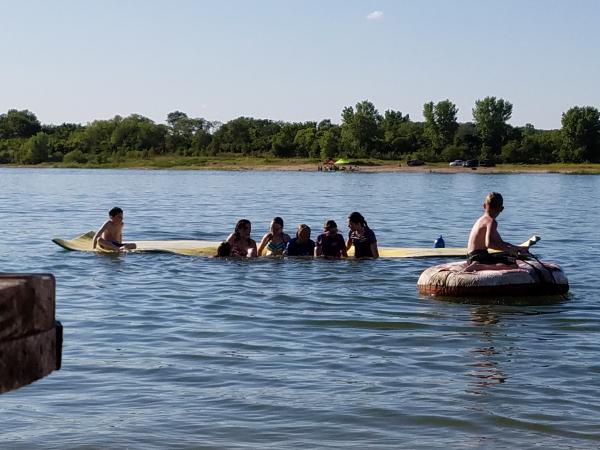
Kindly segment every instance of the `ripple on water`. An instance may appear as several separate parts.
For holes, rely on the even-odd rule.
[[[583,211],[593,210],[600,200],[598,177],[437,175],[395,174],[238,173],[150,171],[0,170],[0,207],[13,213],[0,216],[4,238],[0,248],[2,270],[52,272],[57,278],[57,315],[66,328],[62,370],[28,387],[2,395],[4,423],[0,443],[5,448],[153,448],[238,447],[465,448],[596,447],[600,440],[598,394],[598,282],[594,268],[600,260],[593,233],[600,225],[595,215],[579,221]],[[54,236],[69,237],[97,227],[115,201],[126,209],[126,235],[142,239],[188,238],[220,240],[230,232],[244,203],[256,237],[265,232],[273,215],[283,215],[289,232],[296,223],[310,223],[315,235],[326,218],[334,218],[341,226],[349,211],[363,211],[384,246],[428,246],[441,233],[449,246],[462,246],[486,190],[501,190],[508,204],[499,222],[505,238],[519,242],[534,232],[543,235],[535,254],[562,264],[573,288],[567,301],[523,305],[454,303],[418,296],[415,281],[424,269],[443,260],[314,261],[310,260],[235,261],[154,254],[96,255],[62,251],[48,240]],[[262,201],[265,192],[280,192],[276,206]],[[360,188],[365,197],[346,195]],[[90,207],[89,191],[98,196]]]

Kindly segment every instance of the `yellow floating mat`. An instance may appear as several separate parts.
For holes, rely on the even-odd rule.
[[[409,248],[387,247],[379,247],[379,253],[381,257],[394,258],[424,258],[447,257],[462,257],[466,258],[468,252],[466,248]],[[542,238],[534,235],[520,245],[528,248],[538,242]],[[493,250],[489,253],[500,253],[497,251]]]
[[[163,252],[197,256],[215,256],[219,242],[198,240],[164,240],[162,241],[128,241],[136,244],[137,248],[132,252]],[[379,247],[379,253],[381,257],[390,258],[407,258],[466,257],[467,248],[413,248]],[[91,231],[72,239],[66,240],[57,238],[51,239],[54,243],[68,250],[92,252],[111,252],[100,248],[92,249],[92,243],[95,232]],[[541,239],[537,236],[533,236],[520,245],[530,247]],[[348,255],[353,256],[354,247],[352,247]]]
[[[198,240],[173,240],[151,241],[131,241],[127,240],[126,243],[135,243],[137,248],[131,252],[161,252],[174,253],[186,255],[211,256],[216,254],[216,250],[219,244],[218,242]],[[89,231],[89,232],[68,240],[57,238],[52,239],[53,242],[67,250],[90,252],[113,253],[115,252],[103,249],[98,246],[95,250],[92,247],[95,231]]]

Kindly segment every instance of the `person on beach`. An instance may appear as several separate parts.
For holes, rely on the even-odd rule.
[[[284,223],[282,217],[275,217],[270,224],[270,231],[262,237],[258,250],[258,256],[262,256],[263,252],[266,247],[266,256],[277,256],[282,255],[290,239],[289,235],[283,232]]]
[[[131,243],[122,243],[122,230],[124,225],[123,218],[123,210],[118,207],[114,207],[109,212],[109,218],[96,233],[94,236],[92,244],[93,249],[96,249],[98,245],[103,249],[117,252],[135,249],[137,244]]]
[[[353,212],[348,217],[348,226],[349,230],[348,239],[346,245],[346,249],[349,250],[354,244],[355,252],[355,258],[377,258],[379,255],[375,233],[369,228],[365,219],[359,212]]]
[[[284,254],[287,256],[314,256],[315,242],[310,239],[311,229],[307,224],[300,224],[297,228],[296,237],[291,239],[288,243]]]
[[[228,237],[226,241],[230,246],[230,256],[243,257],[257,257],[257,246],[255,241],[250,238],[251,230],[251,222],[246,219],[240,219],[236,224],[234,232]]]
[[[327,220],[324,225],[324,232],[317,237],[315,251],[315,256],[320,256],[332,258],[336,258],[347,257],[346,244],[342,235],[338,233],[337,223],[333,220]]]
[[[475,223],[472,228],[469,236],[468,245],[468,262],[472,263],[477,262],[483,264],[515,264],[515,258],[523,254],[527,254],[529,250],[525,247],[517,246],[503,241],[497,229],[498,226],[496,218],[503,210],[503,198],[501,194],[496,192],[491,192],[486,197],[483,205],[484,213]],[[489,249],[505,252],[514,258],[507,257],[505,254],[493,254],[489,253]]]

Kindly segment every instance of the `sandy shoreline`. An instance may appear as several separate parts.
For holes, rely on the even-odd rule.
[[[493,173],[560,173],[567,174],[580,173],[600,174],[600,165],[595,165],[598,167],[583,167],[579,166],[571,168],[559,167],[561,168],[550,168],[546,166],[525,166],[521,168],[513,166],[507,167],[500,166],[496,167],[481,167],[471,168],[434,165],[412,166],[393,164],[381,164],[383,165],[363,166],[353,166],[354,170],[340,170],[332,173],[387,173],[391,172],[414,173],[445,173],[449,174],[460,173],[478,173],[482,174]],[[317,165],[313,164],[261,165],[250,165],[246,166],[240,165],[225,165],[210,167],[210,169],[221,170],[262,171],[286,171],[317,172]]]
[[[494,167],[481,167],[471,168],[451,166],[441,163],[434,163],[421,166],[409,166],[404,163],[400,164],[396,162],[388,164],[382,163],[370,165],[340,166],[340,170],[332,172],[325,171],[321,173],[389,173],[393,172],[406,173],[441,173],[445,174],[466,173],[482,174],[505,173],[520,173],[524,174],[547,173],[576,174],[600,174],[600,164],[580,164],[566,165],[562,164],[536,165],[501,165]],[[116,167],[108,165],[102,166],[39,164],[41,165],[0,165],[0,168],[68,168],[78,169],[157,170],[194,170],[251,171],[310,172],[318,172],[318,163],[293,162],[285,163],[274,162],[266,163],[255,162],[247,163],[238,161],[234,162],[222,161],[210,161],[204,164],[189,164],[155,165],[151,163],[147,165],[125,164]]]

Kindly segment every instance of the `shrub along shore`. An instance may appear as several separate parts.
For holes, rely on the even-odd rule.
[[[536,170],[533,165],[551,165],[540,170],[577,171],[597,170],[590,166],[571,167],[567,164],[600,163],[600,112],[593,106],[574,106],[562,114],[560,130],[540,130],[529,124],[520,127],[508,124],[512,114],[513,104],[503,99],[488,97],[476,101],[472,110],[473,122],[457,122],[458,107],[449,100],[425,103],[423,107],[424,122],[415,122],[400,111],[388,110],[381,115],[372,103],[366,100],[342,109],[340,125],[327,120],[292,123],[263,119],[240,117],[224,123],[189,117],[181,111],[169,112],[164,125],[137,114],[82,124],[43,125],[31,111],[12,109],[0,116],[0,164],[38,165],[43,164],[65,167],[134,167],[245,168],[297,166],[342,158],[351,161],[360,161],[372,171],[388,166],[405,171],[403,161],[419,159],[428,163],[427,167],[413,170],[430,170],[432,163],[448,163],[454,160],[478,160],[500,165],[492,171]],[[513,164],[527,164],[528,169]]]

